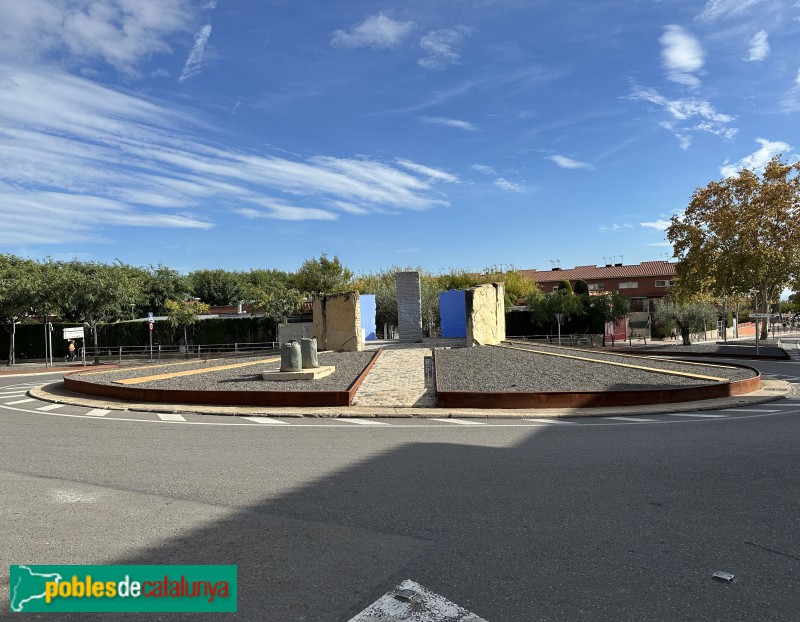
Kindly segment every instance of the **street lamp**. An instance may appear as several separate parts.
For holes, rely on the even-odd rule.
[[[759,318],[760,314],[756,313],[757,314],[751,314],[755,319],[755,330],[756,352],[757,358],[759,355],[759,334],[760,330],[759,323]],[[755,308],[758,312],[758,298],[759,290],[755,289],[750,289],[749,293],[753,295],[755,303]]]

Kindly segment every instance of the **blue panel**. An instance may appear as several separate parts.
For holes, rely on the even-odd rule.
[[[361,326],[365,331],[365,341],[377,340],[376,331],[376,299],[375,295],[359,295],[360,304]]]
[[[449,338],[466,338],[466,310],[465,291],[461,290],[450,290],[439,294],[441,326],[441,331],[442,337]]]

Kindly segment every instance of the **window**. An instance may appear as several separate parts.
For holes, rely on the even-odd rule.
[[[638,288],[638,282],[621,282],[618,286],[619,289],[631,289]]]
[[[605,287],[604,288],[604,283],[592,283],[588,284],[588,290],[591,291],[604,291]]]
[[[673,281],[671,280],[656,280],[655,283],[655,287],[668,287],[673,285]]]

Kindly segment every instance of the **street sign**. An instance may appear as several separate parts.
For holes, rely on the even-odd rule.
[[[151,331],[152,332],[154,328],[154,324],[155,323],[151,322],[149,324],[149,331]]]
[[[770,313],[762,314],[752,314],[751,312],[750,317],[753,318],[759,318],[759,319],[776,317],[780,314],[768,314]]]
[[[154,313],[152,312],[148,312],[148,319],[152,322],[154,315]]]
[[[63,328],[63,339],[67,340],[74,339],[84,339],[84,327],[74,327],[72,328]]]

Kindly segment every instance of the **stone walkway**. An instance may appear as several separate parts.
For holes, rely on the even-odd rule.
[[[426,388],[424,382],[424,356],[431,356],[431,349],[420,344],[410,344],[405,347],[398,345],[384,350],[354,396],[353,404],[357,406],[376,407],[418,407],[427,408],[436,406],[435,388]]]

